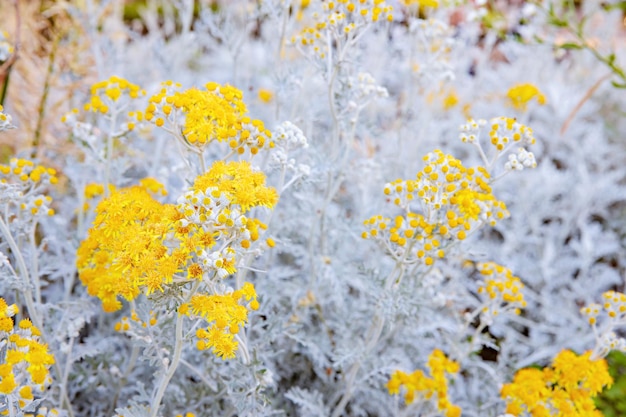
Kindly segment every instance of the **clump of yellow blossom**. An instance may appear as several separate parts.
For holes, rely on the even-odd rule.
[[[602,294],[602,304],[592,303],[582,308],[581,313],[587,317],[588,323],[592,326],[594,334],[596,338],[596,345],[592,358],[600,357],[604,357],[612,350],[619,350],[626,353],[626,339],[617,335],[614,330],[619,327],[623,327],[626,322],[626,294],[614,291],[608,291]]]
[[[267,103],[271,102],[273,100],[274,94],[271,90],[265,89],[261,88],[263,89],[259,89],[258,93],[258,97],[262,102]]]
[[[120,77],[112,76],[109,79],[98,82],[92,85],[90,90],[91,96],[89,103],[84,105],[84,110],[90,112],[105,114],[109,113],[110,108],[117,103],[119,103],[121,98],[126,95],[132,99],[138,98],[146,93],[140,87]]]
[[[84,197],[87,199],[92,199],[97,197],[103,195],[105,190],[104,185],[97,183],[90,183],[85,186],[84,193]]]
[[[590,358],[591,352],[578,355],[568,350],[563,350],[557,356],[550,367],[539,369],[532,368],[519,370],[515,375],[512,383],[506,384],[501,388],[501,396],[507,403],[506,413],[517,416],[525,412],[533,416],[543,416],[601,417],[602,413],[595,408],[594,397],[606,387],[610,386],[613,381],[608,371],[608,365],[604,359],[594,360]]]
[[[162,204],[155,200],[146,189],[140,186],[134,186],[113,191],[109,198],[103,199],[96,208],[96,217],[87,237],[81,244],[77,253],[77,265],[80,279],[87,288],[89,294],[102,299],[104,311],[115,311],[122,308],[118,296],[130,301],[136,298],[143,289],[149,294],[156,290],[162,290],[162,285],[171,282],[174,274],[180,270],[187,260],[187,255],[172,251],[166,244],[166,237],[173,229],[172,222],[176,215],[176,206]]]
[[[395,258],[403,257],[408,262],[419,261],[431,266],[435,259],[444,257],[444,247],[455,241],[464,240],[470,232],[484,224],[494,225],[496,221],[509,216],[505,204],[494,197],[489,182],[490,175],[483,167],[467,168],[457,159],[437,149],[424,157],[426,165],[417,175],[415,180],[397,180],[385,185],[384,192],[393,204],[403,209],[406,214],[397,216],[393,219],[377,215],[363,222],[367,229],[362,236],[380,241]],[[406,256],[406,250],[414,254],[413,259]]]
[[[401,0],[401,3],[406,6],[418,5],[421,7],[439,8],[439,1],[437,0]]]
[[[212,81],[204,85],[205,89],[191,88],[180,92],[181,85],[168,81],[163,83],[160,91],[151,97],[143,117],[157,126],[165,129],[183,141],[183,143],[195,149],[201,149],[211,142],[223,142],[228,144],[232,151],[242,155],[248,149],[253,156],[261,149],[267,149],[272,147],[271,132],[266,129],[262,121],[250,118],[247,114],[247,108],[243,100],[243,93],[238,89],[229,85],[221,85]]]
[[[36,392],[42,392],[51,381],[49,374],[49,367],[55,363],[54,357],[48,351],[47,345],[41,343],[40,339],[41,333],[39,329],[33,325],[29,319],[21,319],[14,328],[13,318],[18,311],[16,304],[8,305],[4,299],[0,297],[0,346],[4,347],[0,351],[0,394],[13,397],[14,401],[8,402],[20,410],[25,408],[34,400]],[[17,410],[8,410],[12,415]]]
[[[594,326],[597,322],[597,317],[601,310],[604,310],[608,320],[615,323],[622,323],[626,321],[626,295],[622,293],[614,291],[608,291],[602,294],[603,301],[602,305],[593,303],[581,309],[581,312],[588,317],[589,324]]]
[[[421,18],[427,17],[431,11],[439,8],[440,4],[440,0],[401,0],[400,2],[407,10],[410,13]]]
[[[84,187],[83,196],[85,201],[83,205],[83,211],[89,211],[90,205],[87,201],[95,199],[105,194],[105,188],[103,184],[97,183],[89,183]],[[108,189],[112,191],[116,188],[110,184]]]
[[[209,277],[225,278],[236,272],[238,262],[259,238],[262,230],[268,227],[258,219],[248,217],[244,214],[254,207],[273,208],[279,198],[275,189],[265,186],[265,175],[261,172],[253,170],[248,162],[226,162],[218,161],[205,173],[197,177],[190,190],[178,199],[179,220],[176,231],[176,236],[182,242],[181,247],[189,248],[195,254],[189,275],[201,280],[205,274]]]
[[[121,77],[112,76],[108,79],[97,82],[91,86],[90,91],[91,95],[88,102],[83,106],[83,111],[103,116],[102,120],[112,123],[105,128],[109,133],[109,139],[122,137],[135,129],[139,112],[132,105],[137,99],[146,94],[145,90]],[[75,108],[62,117],[61,121],[71,127],[74,138],[88,145],[93,150],[97,148],[97,143],[101,138],[99,132],[103,130],[97,129],[90,123],[79,121],[80,113],[79,109]]]
[[[515,314],[520,314],[522,308],[526,307],[526,302],[521,291],[523,287],[521,280],[513,275],[510,269],[492,262],[482,262],[477,264],[478,271],[484,276],[484,280],[479,287],[478,292],[483,300],[483,305],[481,311],[482,316],[489,322],[499,315],[511,311]]]
[[[398,370],[393,373],[387,384],[387,389],[391,395],[395,395],[404,392],[405,403],[408,405],[414,402],[430,402],[436,405],[437,410],[441,412],[447,417],[457,417],[461,416],[461,408],[451,403],[448,397],[448,386],[445,374],[455,374],[459,372],[459,367],[458,363],[447,358],[441,350],[436,349],[429,355],[427,366],[430,372],[430,376],[427,376],[422,370],[417,370],[410,374]]]
[[[51,184],[56,184],[58,180],[55,169],[37,165],[32,161],[24,159],[11,158],[8,165],[0,165],[0,183],[6,186],[8,192],[12,193],[9,204],[15,205],[21,212],[33,217],[39,215],[53,215],[55,211],[51,208],[52,198],[44,194],[44,189]]]
[[[199,281],[211,282],[215,279],[223,279],[237,271],[237,265],[260,235],[260,230],[267,227],[259,220],[245,215],[251,208],[259,206],[272,208],[279,197],[274,189],[266,186],[264,173],[253,170],[247,162],[220,162],[215,163],[206,173],[198,177],[188,192],[181,196],[176,204],[161,204],[149,192],[164,194],[165,190],[155,179],[144,179],[141,185],[116,190],[98,204],[93,226],[77,251],[77,264],[80,278],[90,294],[102,299],[104,311],[115,311],[121,308],[120,297],[131,302],[142,292],[148,295],[174,282]]]
[[[255,289],[252,283],[244,283],[241,289],[223,295],[219,294],[210,295],[206,294],[197,294],[191,297],[189,304],[182,309],[185,315],[203,318],[209,323],[209,327],[197,329],[196,334],[198,341],[196,345],[199,350],[212,349],[215,355],[223,359],[233,358],[238,348],[238,342],[234,339],[241,327],[247,323],[249,310],[257,310],[259,306]]]
[[[322,3],[322,11],[312,13],[313,22],[311,26],[305,27],[299,34],[291,39],[292,44],[310,51],[318,58],[323,59],[329,54],[328,45],[333,43],[346,44],[356,38],[373,23],[383,20],[393,21],[392,7],[383,0],[336,0]]]
[[[510,105],[516,109],[523,112],[527,110],[528,105],[534,98],[539,105],[546,105],[546,98],[535,85],[528,83],[523,84],[517,84],[509,89],[506,95]]]
[[[536,141],[532,129],[518,122],[514,118],[502,117],[490,119],[489,140],[498,153],[503,153],[515,146],[533,145]],[[474,144],[478,144],[479,137],[478,133],[481,127],[488,123],[484,120],[480,120],[476,121],[471,118],[466,124],[461,126],[461,132],[460,137],[463,142]]]

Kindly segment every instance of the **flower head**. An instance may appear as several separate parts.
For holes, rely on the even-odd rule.
[[[404,391],[404,398],[407,405],[417,401],[430,402],[436,404],[436,408],[447,417],[459,417],[461,414],[461,408],[449,402],[447,380],[445,374],[454,374],[459,372],[459,364],[447,358],[441,350],[436,349],[431,352],[428,359],[427,366],[430,372],[430,376],[427,376],[422,370],[417,370],[410,374],[405,373],[399,370],[394,372],[387,384],[387,389],[392,396]]]
[[[173,132],[183,132],[179,138],[188,145],[198,148],[203,148],[211,142],[220,142],[227,143],[232,150],[239,154],[243,154],[247,150],[254,155],[261,149],[268,149],[272,147],[271,132],[266,129],[262,121],[250,118],[247,114],[247,108],[243,100],[243,93],[238,89],[229,85],[221,85],[212,81],[204,85],[204,89],[192,88],[179,92],[181,86],[168,81],[163,83],[160,92],[150,97],[149,102],[144,114],[145,119],[153,123],[157,126],[166,128]]]
[[[517,84],[509,89],[506,96],[511,106],[520,111],[527,111],[528,103],[535,99],[539,105],[544,105],[546,102],[546,98],[536,86],[529,83]]]
[[[502,387],[501,396],[507,403],[506,412],[515,415],[519,415],[525,411],[533,415],[551,416],[564,415],[575,417],[601,416],[594,403],[594,397],[613,382],[608,370],[608,366],[605,360],[591,360],[591,352],[580,355],[568,350],[562,350],[553,361],[552,366],[541,369],[532,368],[519,370],[515,375],[512,383],[506,384]]]
[[[9,306],[4,299],[0,297],[0,344],[4,347],[0,351],[0,394],[15,398],[12,402],[13,406],[22,409],[28,406],[35,399],[35,393],[39,395],[51,381],[49,374],[49,369],[55,362],[54,356],[48,352],[48,346],[41,343],[39,330],[28,320],[23,318],[14,329],[12,317],[17,313],[17,306],[13,304]]]

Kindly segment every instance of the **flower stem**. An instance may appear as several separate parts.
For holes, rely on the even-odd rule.
[[[158,389],[152,401],[150,409],[150,417],[156,417],[166,389],[180,362],[181,358],[183,343],[183,314],[177,313],[175,332],[175,342],[172,360],[166,372],[163,374],[159,383]]]

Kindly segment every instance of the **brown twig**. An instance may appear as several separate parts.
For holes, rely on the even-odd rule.
[[[562,127],[560,131],[560,135],[564,135],[568,128],[570,123],[581,108],[584,104],[593,94],[600,86],[604,81],[610,78],[614,74],[610,73],[600,78],[595,84],[591,86],[591,87],[570,113],[567,118]]]

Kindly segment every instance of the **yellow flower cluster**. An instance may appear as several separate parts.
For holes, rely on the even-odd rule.
[[[108,80],[104,80],[96,83],[91,86],[91,97],[89,103],[84,105],[84,110],[90,112],[106,114],[108,113],[112,105],[116,104],[125,94],[132,99],[139,98],[140,95],[145,95],[145,91],[141,89],[138,85],[133,84],[122,78],[115,76],[111,76]]]
[[[461,416],[461,408],[451,403],[448,397],[448,387],[445,373],[454,374],[459,373],[459,364],[447,358],[441,350],[435,349],[429,356],[427,366],[430,371],[430,377],[426,375],[421,370],[417,370],[410,374],[398,370],[393,373],[387,384],[387,389],[391,395],[399,394],[402,389],[405,393],[404,398],[407,405],[417,401],[431,401],[436,405],[437,409],[447,417],[457,417]]]
[[[259,239],[261,229],[265,229],[266,225],[254,218],[245,217],[245,213],[254,207],[261,206],[272,209],[279,198],[275,189],[265,186],[265,177],[262,172],[254,171],[248,162],[229,162],[218,161],[205,173],[197,177],[191,189],[178,200],[179,221],[176,230],[176,236],[181,242],[181,247],[188,248],[196,256],[188,272],[190,276],[199,279],[205,274],[224,278],[236,272],[236,266],[242,255],[248,251],[253,243]],[[211,251],[215,246],[219,249]]]
[[[418,6],[423,7],[438,8],[439,6],[439,1],[437,0],[401,0],[401,3],[406,6],[420,5]]]
[[[477,263],[478,271],[485,277],[484,282],[479,285],[478,293],[485,299],[482,309],[482,313],[490,317],[494,317],[505,312],[512,311],[516,314],[520,314],[520,309],[526,307],[526,302],[521,291],[523,287],[521,280],[513,275],[510,269],[492,262]]]
[[[164,189],[152,179],[143,181],[142,185],[117,190],[98,204],[93,226],[78,249],[77,262],[80,278],[90,294],[102,300],[105,311],[115,311],[122,307],[118,296],[130,301],[136,298],[142,291],[149,295],[155,291],[163,291],[163,286],[173,282],[174,275],[185,271],[187,276],[178,280],[201,280],[215,277],[224,278],[235,272],[237,263],[259,236],[259,229],[266,226],[256,219],[246,217],[244,213],[257,206],[273,207],[279,198],[275,190],[265,186],[264,173],[253,171],[248,162],[216,162],[209,171],[198,177],[189,191],[180,197],[177,205],[162,204],[153,198],[150,192],[163,193]]]
[[[456,241],[465,239],[468,233],[486,223],[493,225],[499,220],[509,216],[505,204],[494,197],[489,184],[489,174],[483,167],[467,168],[457,159],[438,150],[424,156],[426,166],[417,175],[415,180],[397,180],[385,186],[384,192],[393,203],[403,209],[407,214],[398,216],[392,222],[390,218],[375,216],[363,222],[368,230],[361,235],[365,238],[373,238],[382,241],[392,255],[398,256],[408,249],[413,251],[418,259],[422,259],[427,265],[431,265],[435,259],[444,257],[443,247]],[[423,214],[418,214],[413,210],[416,203]]]
[[[57,183],[58,179],[56,175],[56,170],[39,165],[29,160],[23,159],[11,158],[8,165],[0,165],[0,183],[13,187],[17,194],[13,197],[12,202],[17,205],[21,211],[33,216],[41,214],[54,215],[54,210],[50,207],[52,198],[41,193],[41,189],[48,185]]]
[[[292,38],[291,43],[309,48],[320,58],[325,58],[329,52],[328,48],[331,39],[349,40],[354,38],[373,22],[383,19],[389,21],[393,21],[392,7],[383,0],[336,0],[323,3],[321,13],[313,13],[313,26],[304,28],[299,35]]]
[[[622,327],[626,322],[626,294],[614,291],[608,291],[602,294],[603,301],[602,305],[594,303],[587,305],[581,309],[581,313],[587,317],[589,323],[592,327],[596,340],[596,344],[592,358],[601,357],[605,357],[611,350],[619,350],[626,353],[626,338],[620,337],[614,332],[615,328]],[[602,311],[602,326],[598,327],[598,317]]]
[[[271,90],[262,88],[258,91],[258,99],[264,103],[269,103],[273,100],[274,96],[274,94]]]
[[[534,137],[532,129],[518,122],[514,118],[498,117],[490,120],[490,132],[489,130],[490,143],[495,147],[497,152],[501,153],[515,145],[521,146],[534,144],[536,140]],[[485,120],[479,120],[469,119],[466,124],[462,125],[460,137],[462,141],[467,143],[476,144],[478,140],[478,134],[481,126],[487,123]]]
[[[248,162],[226,162],[218,161],[204,174],[198,177],[188,192],[179,198],[176,205],[159,203],[150,193],[165,194],[163,186],[154,179],[143,180],[140,185],[113,191],[110,197],[103,199],[96,208],[96,217],[86,239],[80,245],[77,255],[78,274],[89,294],[102,299],[104,311],[115,311],[121,308],[120,297],[132,302],[141,292],[148,295],[156,291],[163,291],[165,286],[190,282],[207,284],[203,288],[216,288],[214,279],[223,279],[236,272],[238,264],[245,254],[250,253],[252,243],[259,239],[261,229],[267,228],[259,219],[245,217],[246,212],[257,206],[273,208],[278,199],[277,191],[266,186],[264,173],[253,170]],[[226,294],[192,293],[189,302],[179,306],[179,313],[205,319],[211,325],[197,332],[199,349],[212,349],[218,357],[229,358],[234,356],[238,346],[234,336],[247,321],[248,309],[256,310],[259,306],[254,286],[246,282],[241,288]],[[151,315],[147,322],[141,321],[134,312],[130,321],[126,317],[116,324],[116,331],[131,330],[131,320],[145,327],[157,323],[156,315]],[[266,246],[272,247],[274,242],[268,239]],[[94,187],[94,193],[101,190]]]
[[[512,107],[522,112],[527,110],[528,104],[531,100],[535,99],[539,105],[546,105],[546,98],[535,85],[528,83],[518,84],[509,89],[506,96]]]
[[[59,181],[56,175],[56,171],[52,168],[47,168],[39,165],[35,165],[32,161],[24,159],[12,158],[9,163],[9,165],[0,165],[0,174],[2,174],[0,182],[4,184],[11,183],[16,183],[20,182],[26,184],[32,188],[40,184],[55,184]]]
[[[604,359],[594,360],[590,359],[591,351],[579,356],[568,349],[560,352],[554,360],[552,366],[542,370],[533,368],[519,370],[515,375],[512,383],[506,384],[502,387],[501,396],[507,403],[506,413],[517,416],[525,412],[534,417],[564,416],[573,417],[601,417],[602,413],[596,409],[593,397],[602,391],[605,386],[610,386],[613,382],[608,370],[608,365]]]
[[[588,317],[588,321],[590,325],[595,325],[597,322],[597,318],[602,308],[609,320],[615,323],[622,323],[626,322],[626,295],[615,291],[608,291],[602,294],[604,301],[602,305],[593,303],[581,309],[581,313]]]
[[[163,127],[171,132],[182,132],[182,139],[189,145],[201,148],[213,141],[223,142],[229,144],[230,148],[239,154],[243,154],[248,149],[252,155],[257,154],[260,149],[267,149],[272,147],[271,132],[266,129],[263,122],[247,116],[247,108],[243,100],[243,93],[238,89],[229,85],[223,85],[213,82],[206,83],[204,90],[193,88],[180,92],[180,84],[169,81],[163,83],[160,93],[151,96],[143,117],[159,127]],[[143,116],[138,112],[139,118]]]
[[[512,143],[529,144],[535,144],[535,139],[531,129],[519,123],[514,118],[500,117],[492,120],[491,129],[489,133],[490,139],[490,143],[499,151],[503,151],[506,146]]]
[[[149,294],[156,290],[162,290],[162,285],[171,282],[174,274],[180,271],[187,260],[188,255],[180,250],[171,250],[166,244],[166,236],[172,229],[172,221],[176,216],[176,208],[172,205],[164,205],[155,200],[146,189],[139,185],[114,191],[110,197],[101,201],[96,208],[96,217],[87,237],[81,244],[77,252],[77,265],[81,281],[87,288],[88,293],[101,299],[104,310],[109,312],[119,310],[121,306],[118,295],[130,301],[136,298],[143,288]]]
[[[259,306],[255,289],[252,283],[244,283],[241,289],[222,295],[195,294],[188,304],[181,306],[180,312],[189,316],[198,316],[209,322],[208,328],[201,328],[196,331],[196,335],[199,340],[196,345],[199,350],[213,349],[214,354],[223,359],[233,358],[238,348],[238,343],[233,336],[239,332],[240,326],[247,324],[248,310],[257,310]]]
[[[104,185],[97,183],[91,183],[86,185],[84,191],[84,195],[85,199],[91,199],[95,198],[104,194],[105,190]]]
[[[95,183],[90,183],[85,186],[83,193],[84,199],[86,200],[83,205],[83,211],[86,212],[90,209],[91,205],[88,201],[93,200],[105,194],[105,188],[103,184]],[[116,189],[112,184],[109,184],[109,191],[112,192]]]
[[[19,409],[23,409],[34,400],[33,389],[43,391],[50,380],[48,369],[55,362],[54,358],[48,351],[47,345],[41,343],[39,339],[41,335],[40,330],[27,319],[20,320],[15,329],[13,319],[18,310],[15,304],[9,306],[4,299],[0,297],[0,344],[1,348],[0,353],[0,395],[13,396]],[[13,410],[7,410],[13,415]]]

